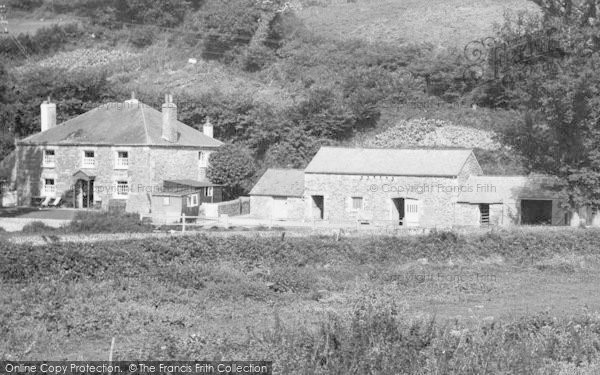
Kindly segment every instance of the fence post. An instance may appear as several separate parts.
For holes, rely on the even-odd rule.
[[[182,215],[182,233],[184,233],[186,228],[186,216],[184,212]]]

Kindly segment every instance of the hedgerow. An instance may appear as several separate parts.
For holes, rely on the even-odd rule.
[[[280,277],[294,278],[289,282],[304,290],[307,285],[299,282],[303,275],[289,269],[330,265],[383,265],[413,261],[423,258],[439,262],[455,259],[475,261],[500,256],[508,263],[529,265],[556,256],[573,254],[582,255],[598,254],[597,245],[600,241],[600,231],[579,229],[561,231],[543,232],[507,232],[468,236],[444,232],[426,236],[400,237],[345,238],[338,240],[328,237],[289,238],[283,241],[279,237],[269,238],[239,236],[213,237],[202,234],[195,236],[89,243],[58,243],[41,246],[5,244],[0,243],[0,279],[7,281],[24,281],[42,277],[64,277],[108,279],[121,275],[136,277],[142,274],[154,276],[167,280],[179,278],[172,273],[162,271],[161,267],[184,264],[199,266],[228,262],[243,271],[248,271],[261,267],[282,267],[283,272],[271,275],[272,281],[282,281]],[[72,224],[83,230],[103,228],[110,219],[106,217],[97,225]]]

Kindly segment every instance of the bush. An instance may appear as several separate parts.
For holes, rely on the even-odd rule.
[[[22,228],[22,232],[25,233],[42,233],[51,231],[55,231],[56,229],[47,225],[41,221],[34,221],[27,224]]]
[[[82,233],[110,233],[127,232],[131,233],[142,232],[151,232],[153,229],[152,225],[142,222],[137,214],[127,213],[105,212],[92,212],[82,211],[77,214],[70,224],[65,227],[67,232]]]

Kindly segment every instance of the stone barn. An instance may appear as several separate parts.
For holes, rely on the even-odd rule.
[[[325,220],[331,223],[349,223],[359,221],[372,224],[403,226],[450,226],[457,220],[454,209],[462,187],[471,175],[481,175],[482,171],[472,151],[468,149],[360,149],[329,147],[322,147],[305,169],[305,198],[308,202],[306,206],[305,218],[312,220]]]
[[[253,188],[250,193],[250,211],[252,216],[257,218],[281,220],[300,220],[304,219],[305,210],[304,197],[304,171],[295,169],[268,169]]]

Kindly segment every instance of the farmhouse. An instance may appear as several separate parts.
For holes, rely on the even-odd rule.
[[[598,212],[587,208],[572,213],[561,206],[565,198],[561,195],[556,178],[544,176],[485,176],[471,149],[373,149],[322,147],[304,170],[268,170],[251,192],[251,211],[253,216],[263,218],[321,221],[340,225],[358,223],[374,225],[420,227],[439,227],[493,225],[506,226],[522,224],[577,225],[600,225]]]
[[[78,208],[102,208],[116,207],[130,212],[149,213],[151,208],[152,195],[165,191],[165,181],[183,181],[212,193],[218,186],[210,183],[206,178],[209,155],[223,143],[213,138],[213,127],[208,120],[201,132],[177,120],[177,107],[170,95],[166,96],[161,112],[140,102],[132,95],[131,99],[121,103],[108,103],[58,125],[56,123],[56,104],[47,100],[41,106],[41,132],[17,141],[11,184],[16,191],[19,205],[29,205],[38,202],[58,202]]]

